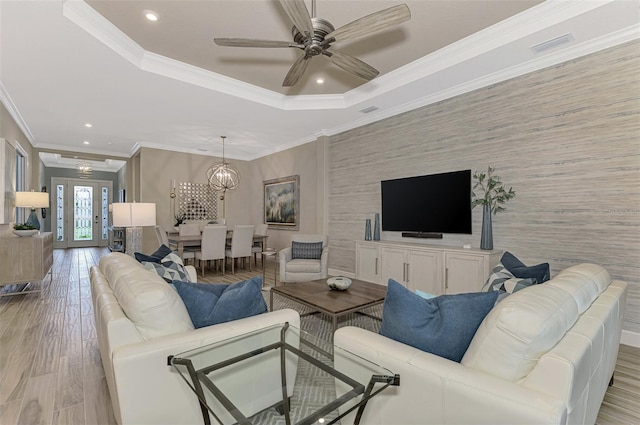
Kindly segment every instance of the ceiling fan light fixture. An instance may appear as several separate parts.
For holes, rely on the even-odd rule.
[[[410,10],[406,4],[402,4],[381,10],[355,20],[337,29],[328,21],[315,16],[315,4],[316,0],[312,0],[312,14],[308,12],[304,0],[278,0],[281,6],[293,23],[292,32],[293,42],[242,38],[214,38],[214,42],[219,46],[236,47],[278,48],[287,47],[301,49],[302,53],[291,66],[283,81],[283,87],[293,87],[300,79],[305,72],[311,59],[317,56],[323,56],[341,69],[368,81],[379,75],[379,71],[361,60],[332,48],[334,42],[348,41],[370,35],[376,32],[383,31],[405,22],[411,18]]]

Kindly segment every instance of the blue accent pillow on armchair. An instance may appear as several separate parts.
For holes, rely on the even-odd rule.
[[[172,282],[185,305],[195,328],[199,328],[249,317],[266,312],[267,307],[261,292],[262,284],[262,277],[258,276],[242,282],[231,284],[213,284],[184,282],[176,280]]]
[[[383,307],[382,323],[379,334],[427,352],[449,359],[456,362],[460,362],[483,319],[493,307],[498,296],[497,291],[446,295],[425,299],[409,290],[394,280],[389,278],[386,296]]]
[[[302,242],[292,241],[292,259],[321,259],[323,248],[323,242]]]
[[[543,283],[550,279],[550,270],[549,263],[543,263],[532,266],[527,266],[512,254],[507,251],[505,251],[500,261],[506,269],[518,278],[535,278],[537,283]]]

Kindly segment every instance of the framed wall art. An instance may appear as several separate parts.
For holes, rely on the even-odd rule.
[[[264,181],[264,223],[269,225],[270,228],[294,230],[299,230],[299,214],[299,175],[295,175],[276,179]]]

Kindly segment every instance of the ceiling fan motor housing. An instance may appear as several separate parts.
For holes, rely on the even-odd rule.
[[[314,33],[311,39],[307,39],[294,25],[292,31],[293,38],[296,43],[305,45],[305,53],[309,56],[316,56],[322,53],[322,50],[330,46],[321,44],[324,40],[326,35],[334,31],[335,29],[333,25],[329,21],[319,18],[311,18]]]

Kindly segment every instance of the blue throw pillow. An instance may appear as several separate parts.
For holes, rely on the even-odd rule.
[[[150,255],[143,254],[135,251],[134,256],[138,262],[151,262],[160,263],[162,259],[172,252],[170,248],[163,244],[155,252]]]
[[[317,242],[309,243],[292,241],[292,259],[321,259],[322,252],[323,246],[323,242]]]
[[[510,271],[515,277],[522,278],[535,278],[537,283],[542,283],[550,279],[550,268],[548,263],[543,263],[532,266],[527,266],[512,254],[510,252],[506,251],[503,255],[500,261],[508,271]]]
[[[379,334],[427,352],[449,359],[456,362],[460,362],[479,326],[486,315],[493,307],[498,296],[498,291],[445,295],[429,299],[425,299],[407,289],[393,279],[389,279],[386,296],[383,307],[382,323]]]
[[[172,283],[183,301],[195,328],[199,328],[249,317],[266,312],[267,308],[261,290],[263,277],[259,276],[242,282],[233,284],[212,284],[183,282],[175,279]]]

